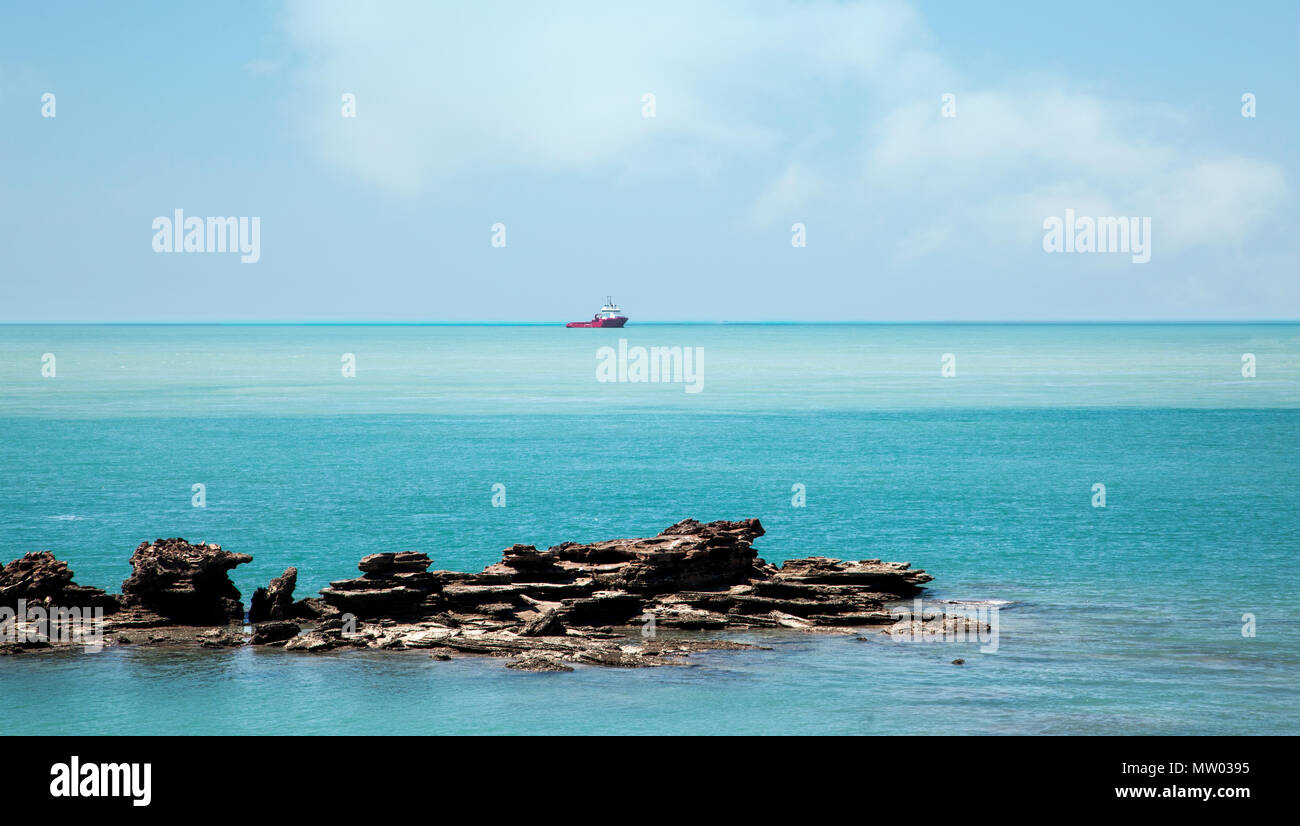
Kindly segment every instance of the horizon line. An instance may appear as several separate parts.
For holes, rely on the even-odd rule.
[[[1099,319],[1053,320],[1017,319],[995,320],[710,320],[649,320],[636,322],[633,326],[670,325],[722,326],[902,326],[906,325],[985,326],[1018,326],[1191,325],[1229,325],[1233,324],[1272,325],[1300,324],[1300,319]],[[0,326],[447,326],[564,326],[566,321],[465,321],[443,320],[414,321],[370,320],[199,320],[168,321],[40,320],[0,320]]]

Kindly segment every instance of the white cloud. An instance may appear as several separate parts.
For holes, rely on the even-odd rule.
[[[879,88],[905,89],[916,68],[899,60],[920,25],[910,7],[897,3],[724,3],[668,2],[639,7],[609,2],[449,6],[397,1],[380,5],[302,0],[290,4],[285,26],[300,56],[298,80],[312,106],[304,113],[305,136],[324,158],[374,183],[397,190],[417,191],[438,177],[481,165],[571,170],[635,167],[643,154],[657,151],[670,162],[672,141],[707,147],[725,159],[776,151],[788,137],[782,99],[809,95],[819,82],[870,83]],[[358,116],[347,121],[338,115],[342,93],[356,93]],[[654,92],[659,112],[654,120],[641,117],[641,95]]]
[[[1187,149],[1179,114],[1164,107],[1070,91],[1068,83],[1021,76],[995,88],[969,89],[943,59],[917,12],[908,3],[747,3],[665,2],[646,7],[604,2],[454,6],[399,1],[378,5],[294,0],[285,21],[298,54],[296,78],[310,104],[302,125],[309,144],[328,162],[383,188],[420,193],[443,177],[481,170],[531,169],[562,173],[678,175],[686,187],[705,162],[723,168],[783,170],[772,183],[746,191],[736,213],[760,228],[784,222],[814,200],[843,211],[878,209],[904,258],[968,242],[975,234],[1013,249],[1035,250],[1043,219],[1071,207],[1080,215],[1151,215],[1157,255],[1203,245],[1238,244],[1275,212],[1288,190],[1280,166],[1235,156]],[[940,118],[941,93],[957,94],[957,118]],[[340,95],[357,95],[357,118],[340,118]],[[657,118],[641,117],[641,95],[656,94]],[[837,140],[821,140],[829,120],[841,130]]]
[[[1238,243],[1278,207],[1287,191],[1284,172],[1279,166],[1229,155],[1202,156],[1177,147],[1175,134],[1162,142],[1148,137],[1152,121],[1169,126],[1170,114],[1159,108],[1148,111],[1130,104],[1052,89],[1039,92],[979,91],[958,95],[957,118],[940,118],[938,101],[905,105],[888,114],[873,131],[865,171],[871,186],[896,192],[904,190],[962,205],[966,222],[1022,248],[1029,237],[1040,236],[1043,218],[1062,215],[1067,207],[1082,216],[1150,216],[1160,254],[1175,253],[1194,246]]]

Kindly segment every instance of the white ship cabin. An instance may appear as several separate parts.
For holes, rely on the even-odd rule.
[[[622,315],[622,309],[612,301],[612,297],[607,297],[607,303],[599,310],[598,318],[607,319],[618,317]]]

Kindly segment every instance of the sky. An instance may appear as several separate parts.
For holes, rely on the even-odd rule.
[[[1219,320],[1300,318],[1300,237],[1297,233],[1300,3],[1272,2],[812,2],[266,2],[92,4],[56,1],[0,4],[0,321],[558,321],[588,318],[611,294],[635,321],[924,321]],[[1046,252],[1044,221],[1064,216],[1150,218],[1150,261],[1121,252]],[[155,218],[184,216],[258,218],[259,259],[245,264],[237,252],[157,252]],[[1254,117],[1243,117],[1244,94],[1254,95]]]

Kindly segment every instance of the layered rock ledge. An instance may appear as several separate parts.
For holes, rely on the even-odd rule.
[[[567,542],[542,550],[527,544],[506,548],[500,561],[477,573],[433,570],[429,555],[412,551],[374,553],[360,559],[358,577],[330,582],[317,599],[292,600],[298,572],[294,567],[254,594],[245,629],[239,592],[227,577],[230,570],[253,557],[175,538],[140,544],[131,559],[134,574],[122,584],[121,612],[107,620],[112,643],[194,643],[208,647],[254,644],[311,652],[350,648],[430,650],[435,658],[487,655],[512,658],[509,667],[537,671],[566,671],[576,664],[628,667],[675,664],[693,651],[754,647],[694,632],[777,628],[850,632],[855,629],[893,626],[899,618],[886,609],[886,602],[916,595],[932,577],[906,563],[809,557],[774,566],[759,558],[752,543],[765,532],[757,519],[703,523],[688,518],[652,537],[609,540],[587,544]],[[17,581],[69,596],[71,573],[64,580],[48,557],[0,576],[0,595],[9,594]],[[34,566],[50,573],[39,581],[20,573]],[[116,633],[148,628],[144,636]],[[193,626],[215,626],[200,632]]]

